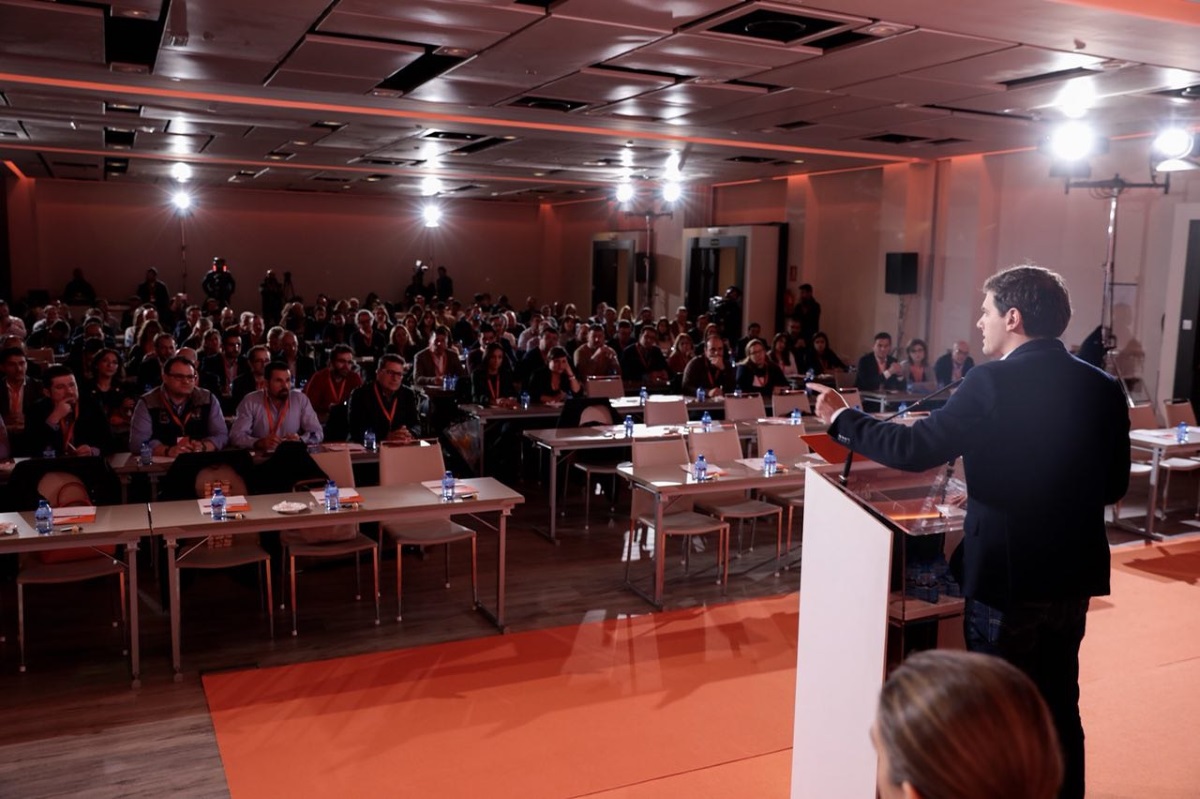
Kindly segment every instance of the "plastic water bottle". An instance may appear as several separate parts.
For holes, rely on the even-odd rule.
[[[801,412],[799,408],[794,408],[790,415],[790,425],[798,425],[802,424],[802,416]]]
[[[908,407],[907,403],[900,403],[897,413],[901,419],[907,417]]]
[[[699,404],[705,402],[707,395],[707,393],[704,387],[698,387],[696,390],[696,400]]]
[[[815,377],[815,373],[813,368],[809,368],[805,375],[805,381],[813,381]]]
[[[455,479],[452,471],[446,471],[441,482],[441,497],[443,501],[453,501],[455,492]]]
[[[43,452],[43,458],[49,459],[53,459],[57,457],[57,453],[55,449],[52,445],[47,445]]]
[[[520,400],[520,407],[527,410],[530,406],[530,396],[527,392],[523,391],[520,395],[519,402]]]
[[[632,415],[627,415],[624,420],[625,436],[628,438],[632,438],[634,434],[634,429],[635,423]]]
[[[696,459],[694,466],[693,476],[696,482],[704,482],[707,478],[707,462],[705,457],[703,454],[699,454]]]
[[[645,406],[647,402],[649,394],[648,390],[645,386],[641,386],[639,393],[639,403],[641,406]]]
[[[340,508],[340,502],[339,491],[335,481],[331,479],[328,480],[325,488],[324,497],[325,510],[328,512],[337,512]]]
[[[732,397],[739,398],[743,396],[742,390],[739,388],[735,388],[733,392]]]
[[[152,465],[153,461],[153,449],[149,440],[143,442],[139,450],[139,465],[146,467]]]
[[[1176,434],[1177,443],[1181,444],[1185,444],[1189,442],[1189,430],[1186,421],[1182,421],[1177,425]]]
[[[707,410],[702,414],[701,421],[701,425],[702,431],[706,433],[711,432],[712,428],[712,419],[711,415]]]
[[[777,457],[772,449],[768,449],[763,459],[763,471],[765,476],[772,476],[776,474],[778,469]]]
[[[364,449],[368,452],[375,452],[377,448],[377,440],[375,432],[373,429],[367,429],[364,433],[364,438],[363,443]]]
[[[214,487],[210,502],[212,521],[225,521],[227,517],[226,509],[227,501],[220,485]]]
[[[35,528],[38,534],[44,535],[52,533],[53,527],[53,517],[52,510],[46,499],[40,499],[35,514]]]

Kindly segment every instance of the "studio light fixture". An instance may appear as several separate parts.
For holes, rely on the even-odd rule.
[[[1169,127],[1160,131],[1155,138],[1152,145],[1155,153],[1165,159],[1180,159],[1189,155],[1193,149],[1194,137],[1188,130],[1180,127]]]
[[[193,171],[189,164],[182,162],[177,162],[172,166],[171,171],[172,177],[177,181],[182,183],[190,180],[193,175]]]
[[[422,214],[424,221],[424,226],[428,228],[435,228],[440,226],[440,222],[442,215],[442,210],[436,203],[427,203],[422,210]]]
[[[192,205],[192,197],[186,192],[182,191],[178,191],[173,194],[171,199],[172,203],[177,210],[181,212],[189,210]]]
[[[421,192],[422,196],[434,196],[440,193],[443,189],[443,185],[441,180],[434,176],[426,176],[421,183]]]
[[[1056,161],[1073,162],[1082,161],[1097,153],[1100,149],[1100,140],[1094,129],[1090,125],[1080,122],[1068,122],[1060,126],[1051,133],[1048,144],[1050,154]]]
[[[622,204],[630,202],[634,196],[634,188],[631,182],[626,181],[618,184],[615,193],[615,198],[617,202]]]
[[[669,181],[664,183],[661,190],[662,198],[666,203],[673,203],[679,200],[682,195],[682,185],[677,181]]]

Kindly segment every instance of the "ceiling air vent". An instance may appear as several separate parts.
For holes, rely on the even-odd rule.
[[[449,156],[466,156],[475,154],[513,141],[513,139],[492,137],[479,140],[455,149],[446,153]]]
[[[401,160],[364,157],[352,159],[349,163],[356,164],[362,164],[371,166],[388,167],[415,167],[424,163],[424,160]]]
[[[513,101],[508,105],[543,110],[563,112],[571,112],[587,106],[585,102],[569,100],[531,96],[525,96]]]
[[[1200,84],[1196,84],[1188,87],[1163,91],[1155,92],[1156,95],[1192,101],[1200,100]]]
[[[764,41],[788,44],[845,26],[838,20],[789,13],[785,11],[761,7],[709,28],[712,32]]]
[[[853,31],[844,31],[824,37],[807,41],[806,45],[819,48],[827,52],[848,47],[870,41],[876,41],[877,37]]]
[[[767,157],[751,156],[736,156],[724,159],[729,162],[755,164],[763,164],[773,162],[775,159]]]
[[[799,120],[786,123],[782,123],[776,126],[778,129],[791,131],[792,130],[797,130],[813,126],[815,123]]]
[[[893,144],[905,144],[928,141],[927,137],[911,136],[901,134],[887,133],[863,138],[864,141],[869,141]]]
[[[431,139],[447,141],[459,141],[470,142],[485,138],[485,134],[480,134],[451,131],[432,130],[419,137],[425,139]]]
[[[431,53],[426,53],[378,84],[375,89],[385,95],[395,93],[406,94],[468,60],[469,56],[465,57]]]
[[[116,149],[130,149],[134,146],[136,135],[135,131],[124,129],[106,127],[104,130],[104,142],[106,147]]]
[[[1098,70],[1080,67],[1062,70],[1003,81],[999,84],[1011,89],[1032,85],[1069,80],[1075,78],[1096,75]]]
[[[944,138],[931,140],[927,143],[932,146],[942,146],[954,144],[967,143],[969,140],[953,137]]]
[[[120,158],[105,158],[104,168],[105,173],[109,175],[118,175],[127,173],[129,165],[128,159]]]

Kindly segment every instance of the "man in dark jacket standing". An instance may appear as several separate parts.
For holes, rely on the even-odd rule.
[[[982,351],[995,360],[972,368],[943,408],[910,427],[882,423],[845,405],[838,394],[822,388],[816,412],[831,425],[830,433],[851,449],[894,468],[923,471],[962,455],[969,492],[964,539],[954,559],[960,561],[966,606],[964,624],[968,648],[1007,659],[1033,678],[1051,711],[1063,750],[1065,773],[1061,797],[1084,796],[1084,736],[1079,712],[1078,657],[1090,597],[1109,594],[1110,557],[1104,522],[1104,507],[1123,497],[1128,485],[1130,458],[1128,411],[1120,388],[1112,377],[1070,355],[1059,340],[1072,314],[1068,293],[1060,275],[1036,266],[1016,266],[994,275],[984,284],[985,297],[977,326],[982,333]]]

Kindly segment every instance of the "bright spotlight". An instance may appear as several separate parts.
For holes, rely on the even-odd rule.
[[[190,195],[182,191],[178,191],[172,197],[172,204],[180,211],[186,211],[192,206],[192,199]]]
[[[422,212],[425,227],[430,228],[439,227],[442,214],[441,208],[432,203],[424,206]]]
[[[615,193],[616,200],[620,203],[626,203],[631,201],[634,196],[634,188],[632,184],[628,182],[623,182],[618,184]]]
[[[424,196],[431,196],[439,194],[443,189],[442,181],[438,178],[433,176],[428,176],[423,179],[421,185],[421,194]]]
[[[1192,134],[1183,128],[1170,128],[1162,131],[1154,138],[1153,147],[1158,154],[1167,159],[1180,159],[1185,157],[1191,152],[1194,141]]]
[[[187,163],[181,162],[176,162],[171,169],[171,173],[174,179],[179,182],[186,182],[193,176],[193,170]]]
[[[662,199],[668,203],[672,203],[678,200],[682,194],[682,187],[680,183],[673,181],[662,184]]]
[[[1094,130],[1088,125],[1078,122],[1070,122],[1062,125],[1052,133],[1049,142],[1050,153],[1056,159],[1063,161],[1076,161],[1084,159],[1095,153],[1098,148],[1098,138]]]

